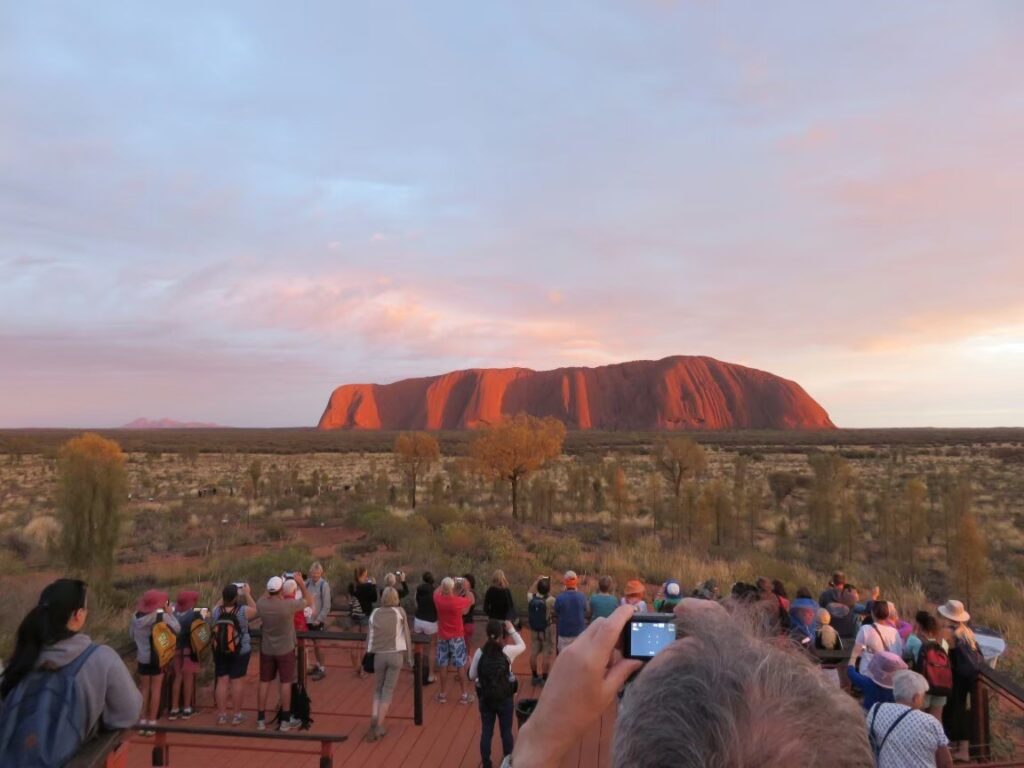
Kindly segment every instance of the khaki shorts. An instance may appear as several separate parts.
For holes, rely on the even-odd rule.
[[[555,649],[554,630],[553,626],[543,630],[531,630],[532,635],[531,640],[531,656],[535,657],[539,655],[552,655]]]
[[[565,637],[559,636],[557,640],[557,651],[560,653],[578,639],[578,636],[570,637]]]

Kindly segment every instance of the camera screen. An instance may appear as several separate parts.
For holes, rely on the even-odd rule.
[[[630,658],[644,659],[653,657],[676,639],[676,627],[673,621],[660,622],[630,621],[629,654]]]

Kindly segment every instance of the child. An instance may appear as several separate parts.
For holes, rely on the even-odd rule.
[[[647,613],[647,606],[644,599],[645,593],[645,586],[638,580],[634,579],[627,581],[624,591],[624,596],[621,601],[621,605],[631,605],[636,613]]]
[[[195,608],[200,594],[195,591],[180,591],[177,597],[173,614],[174,618],[180,625],[175,656],[172,669],[173,677],[171,701],[168,720],[176,720],[179,714],[178,705],[180,699],[182,704],[181,719],[189,719],[193,713],[192,706],[193,694],[196,675],[200,669],[199,660],[193,657],[191,642],[191,625],[196,618],[203,618]]]
[[[822,608],[817,613],[819,625],[816,635],[815,647],[820,649],[827,650],[842,650],[842,643],[837,631],[830,625],[831,619],[831,615],[826,609]]]
[[[180,625],[171,612],[167,593],[156,590],[149,590],[140,599],[131,623],[131,637],[135,642],[137,651],[138,673],[140,677],[140,687],[143,698],[143,706],[140,735],[151,736],[155,733],[144,726],[148,724],[156,724],[159,708],[163,679],[163,670],[153,652],[151,638],[153,626],[159,621],[164,621],[173,632],[180,632]]]

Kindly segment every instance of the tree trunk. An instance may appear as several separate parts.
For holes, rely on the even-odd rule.
[[[513,519],[517,521],[519,520],[518,511],[518,475],[514,475],[510,477],[512,504],[512,511]]]

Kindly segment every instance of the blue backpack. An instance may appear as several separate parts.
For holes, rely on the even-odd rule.
[[[84,722],[84,715],[76,694],[76,675],[99,645],[92,644],[70,664],[57,670],[39,669],[33,671],[9,694],[0,711],[0,764],[6,768],[52,768],[65,765],[74,755],[87,737],[90,724]]]
[[[545,597],[536,593],[530,600],[528,604],[528,623],[531,630],[540,632],[546,630],[548,625],[547,612],[547,605]]]

